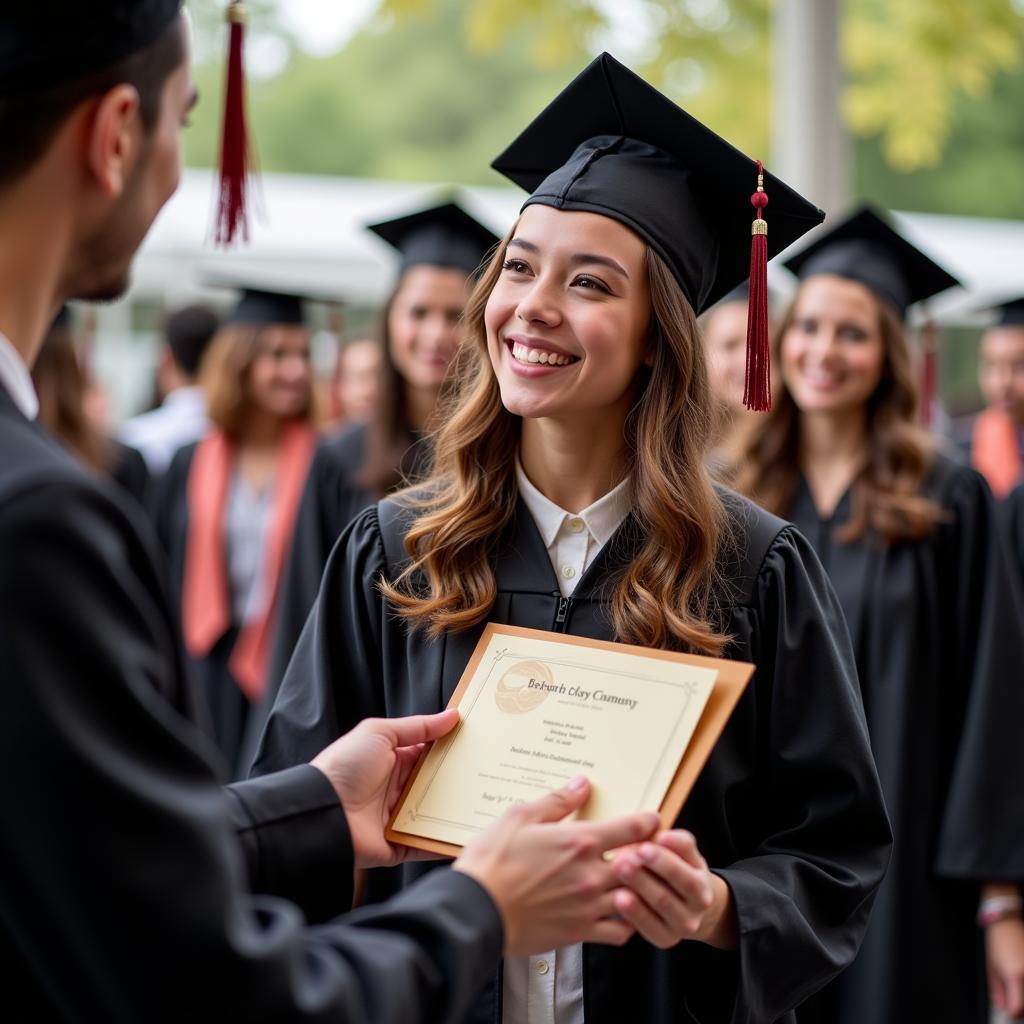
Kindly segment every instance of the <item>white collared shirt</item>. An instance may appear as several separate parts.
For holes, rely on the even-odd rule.
[[[0,332],[0,383],[9,394],[17,407],[27,419],[33,420],[37,417],[39,408],[38,399],[30,373],[23,359],[7,338]]]
[[[579,513],[569,513],[552,502],[529,481],[517,457],[516,474],[520,494],[535,522],[551,559],[562,596],[570,597],[581,578],[630,511],[629,480],[624,480],[610,492]],[[503,975],[502,1024],[584,1024],[582,945],[574,945],[534,956],[505,958]]]
[[[158,408],[131,418],[122,424],[119,436],[122,442],[140,450],[152,475],[160,475],[166,471],[175,453],[182,447],[198,440],[206,433],[208,422],[205,393],[199,386],[180,387],[169,393]]]

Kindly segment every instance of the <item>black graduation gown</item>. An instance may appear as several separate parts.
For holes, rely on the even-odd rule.
[[[1023,587],[1024,587],[1024,484],[1020,484],[1001,504],[1000,509],[1007,531],[1011,553]]]
[[[192,672],[205,703],[212,737],[228,764],[231,778],[239,778],[245,775],[241,754],[246,727],[252,706],[228,666],[240,630],[237,623],[232,625],[204,658],[190,658]],[[188,479],[197,444],[193,443],[177,451],[160,483],[154,507],[156,531],[170,564],[172,581],[179,608],[183,589],[189,524]]]
[[[151,477],[144,458],[138,450],[115,439],[109,439],[107,443],[110,447],[110,476],[144,508],[148,500]]]
[[[351,898],[352,850],[343,812],[325,776],[308,765],[225,789],[217,782],[217,754],[193,722],[198,706],[189,682],[158,550],[147,525],[112,485],[94,479],[36,425],[25,420],[0,384],[0,803],[4,818],[0,849],[0,961],[5,969],[0,1015],[5,1021],[203,1022],[288,1020],[411,1024],[461,1021],[480,988],[478,981],[500,950],[501,924],[490,898],[468,877],[445,871],[386,907],[370,908],[315,930],[304,928],[298,907],[277,897],[301,897],[307,913],[323,918],[347,908]]]
[[[274,695],[318,591],[323,571],[332,548],[344,529],[360,511],[373,503],[373,497],[357,480],[365,455],[367,426],[356,425],[320,442],[313,457],[300,505],[290,554],[286,566],[269,677]]]
[[[893,857],[857,961],[799,1017],[824,1024],[900,1024],[912,1020],[969,1024],[988,1020],[982,938],[974,922],[981,882],[1024,877],[1024,755],[1019,725],[1024,719],[1021,667],[1024,662],[1024,622],[1009,578],[989,490],[977,472],[940,456],[925,490],[948,512],[948,520],[927,540],[884,547],[866,540],[841,545],[832,533],[850,517],[850,494],[845,495],[831,518],[820,518],[804,483],[789,516],[814,546],[832,580],[851,631],[873,748],[895,835]]]
[[[723,628],[735,637],[728,655],[757,663],[758,669],[678,820],[695,833],[705,856],[731,886],[739,920],[740,952],[731,954],[689,941],[662,952],[637,937],[623,948],[584,947],[585,1007],[587,1024],[671,1024],[792,1020],[789,1011],[849,961],[857,947],[888,856],[890,833],[869,748],[845,626],[829,584],[808,545],[794,530],[740,498],[730,496],[731,521],[739,536],[739,563],[723,566],[734,590],[725,601]],[[434,712],[446,706],[483,627],[428,642],[390,615],[374,587],[382,571],[393,577],[405,557],[401,542],[408,515],[387,499],[353,521],[331,555],[319,595],[266,726],[256,773],[298,763],[365,716]],[[629,518],[579,582],[572,599],[561,598],[546,549],[529,512],[520,504],[513,524],[497,545],[498,596],[489,620],[611,640],[607,611],[608,581],[631,557],[637,528]],[[430,869],[422,863],[370,878],[370,896],[378,897]],[[481,1023],[499,1020],[497,962],[492,986],[472,1019]]]

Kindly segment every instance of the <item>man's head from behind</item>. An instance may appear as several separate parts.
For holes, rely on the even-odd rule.
[[[196,96],[190,80],[186,26],[177,0],[107,0],[95,3],[53,6],[19,3],[0,29],[0,204],[6,228],[18,210],[24,217],[33,213],[61,244],[61,298],[107,299],[118,296],[128,284],[131,259],[160,208],[172,194],[180,178],[180,130]]]

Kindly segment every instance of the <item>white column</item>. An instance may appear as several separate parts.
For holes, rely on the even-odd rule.
[[[849,199],[851,146],[838,108],[842,75],[839,53],[841,0],[776,0],[774,27],[774,107],[773,114],[774,158],[770,169],[827,212],[830,220],[843,211]]]

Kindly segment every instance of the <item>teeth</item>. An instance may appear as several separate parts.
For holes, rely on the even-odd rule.
[[[524,363],[562,366],[567,365],[573,360],[568,356],[531,348],[525,345],[513,344],[512,349],[513,356],[516,360]]]

